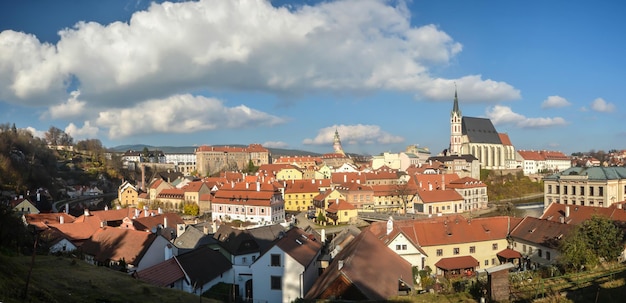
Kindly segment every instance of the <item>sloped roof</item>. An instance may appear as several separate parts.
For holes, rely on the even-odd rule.
[[[167,212],[169,213],[146,216],[148,217],[138,217],[133,220],[133,224],[136,230],[149,231],[154,227],[161,225],[166,228],[165,222],[167,218],[167,227],[176,228],[177,224],[184,224],[183,219],[176,213]]]
[[[474,143],[502,144],[499,134],[496,130],[492,123],[490,119],[483,118],[469,117],[464,116],[462,119],[462,133],[468,136],[469,142]]]
[[[460,256],[456,257],[443,258],[441,259],[434,265],[437,267],[446,270],[463,269],[470,268],[474,268],[480,264],[474,257],[470,256]]]
[[[557,248],[560,240],[574,230],[575,226],[568,224],[564,224],[527,216],[511,231],[511,237],[515,239],[520,239],[532,243],[538,244],[545,247],[552,248]]]
[[[192,226],[188,226],[183,234],[175,239],[174,244],[180,249],[193,249],[198,247],[203,244],[207,244],[209,243],[208,239],[213,238],[210,236],[205,234],[197,228]]]
[[[314,236],[306,233],[301,228],[294,227],[285,233],[284,237],[278,240],[276,244],[280,249],[290,256],[303,266],[306,266],[314,262],[322,247],[322,243],[318,242]]]
[[[510,139],[508,135],[509,134],[503,133],[498,133],[500,140],[501,141],[503,145],[508,146],[512,146],[511,140]]]
[[[626,179],[626,167],[619,166],[617,167],[603,167],[596,166],[592,167],[572,167],[553,175],[547,176],[543,179],[550,180],[556,180],[560,178],[560,176],[566,176],[570,175],[577,176],[587,176],[588,180],[613,180]]]
[[[591,218],[595,215],[603,216],[614,221],[626,222],[626,209],[615,207],[600,207],[576,205],[567,205],[553,202],[545,209],[543,214],[539,217],[542,219],[560,223],[562,219],[563,222],[568,224],[577,225]],[[569,216],[565,216],[567,212],[569,212]]]
[[[118,261],[124,259],[126,263],[130,264],[137,265],[143,255],[147,249],[153,242],[157,235],[141,231],[108,227],[98,229],[80,248],[85,253],[94,256],[95,261],[104,262],[109,260]]]
[[[502,216],[497,217],[475,218],[470,220],[460,215],[445,216],[420,220],[405,220],[393,221],[393,227],[392,232],[389,236],[393,238],[397,233],[402,232],[413,243],[417,243],[423,247],[445,245],[459,243],[479,242],[505,239],[508,233],[508,228],[513,227],[520,221],[518,219]],[[381,239],[386,236],[387,222],[373,222],[368,229]]]
[[[170,259],[135,273],[136,278],[156,286],[162,287],[166,287],[176,282],[177,281],[185,278],[185,275],[175,258],[170,258]]]
[[[175,257],[183,269],[190,279],[190,284],[199,286],[207,283],[213,280],[232,268],[232,264],[222,253],[207,246],[201,247]]]
[[[507,248],[497,253],[497,256],[499,256],[506,259],[511,259],[520,258],[522,257],[520,253],[510,248]]]
[[[222,224],[213,236],[223,248],[233,255],[239,255],[264,251],[271,246],[273,241],[286,229],[279,224],[270,225],[248,229],[239,229],[228,225]]]
[[[464,199],[458,192],[452,189],[448,189],[444,190],[425,190],[417,191],[417,195],[419,196],[423,203],[434,203],[438,202],[457,201]]]
[[[331,286],[339,284],[350,283],[366,300],[384,300],[397,295],[399,286],[399,278],[413,288],[413,277],[411,264],[387,247],[370,232],[366,230],[358,235],[339,253],[328,267],[315,282],[304,299],[321,299],[341,297],[346,300],[361,299],[361,297],[351,298],[349,294],[337,293],[341,291]]]
[[[332,200],[328,201],[329,204],[327,209],[325,210],[332,213],[337,213],[338,211],[345,210],[352,210],[356,209],[355,206],[350,203],[349,203],[343,199],[335,199],[337,200]]]

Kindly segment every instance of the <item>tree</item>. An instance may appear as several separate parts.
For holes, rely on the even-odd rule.
[[[416,190],[416,189],[410,186],[408,182],[403,181],[396,185],[396,189],[395,190],[402,203],[402,213],[405,214],[407,213],[407,205],[409,201],[410,200],[415,196]]]
[[[73,138],[62,130],[56,127],[52,126],[51,126],[48,131],[44,134],[46,142],[51,145],[53,145],[68,146],[73,145]]]
[[[197,203],[191,202],[187,202],[184,204],[183,213],[183,214],[187,215],[196,216],[199,214],[199,207]]]
[[[623,231],[608,218],[594,215],[592,218],[577,226],[574,231],[561,242],[560,250],[561,256],[560,263],[571,269],[578,270],[584,265],[588,267],[593,267],[602,261],[614,261],[621,253],[623,249]]]

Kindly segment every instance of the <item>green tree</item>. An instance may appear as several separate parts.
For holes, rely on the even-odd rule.
[[[187,202],[184,204],[183,213],[183,214],[187,215],[196,216],[199,214],[199,205],[193,202]]]
[[[589,267],[593,267],[602,261],[614,262],[621,253],[623,249],[623,232],[615,223],[608,218],[594,215],[592,218],[577,226],[573,232],[562,241],[560,246],[561,258],[559,262],[569,268],[575,270],[580,269],[583,265]]]

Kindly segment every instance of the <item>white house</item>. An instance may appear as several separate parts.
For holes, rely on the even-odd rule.
[[[280,189],[276,187],[272,184],[256,182],[251,183],[245,182],[241,182],[227,186],[223,186],[216,192],[211,205],[213,219],[224,221],[240,220],[246,222],[251,222],[262,225],[281,223],[285,221],[284,199]]]
[[[288,231],[266,252],[251,266],[253,276],[252,281],[253,286],[252,299],[256,302],[292,302],[298,298],[303,298],[318,277],[319,266],[317,260],[323,245],[311,235],[298,228],[294,227]]]

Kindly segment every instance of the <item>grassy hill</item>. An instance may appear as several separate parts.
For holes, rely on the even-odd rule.
[[[14,302],[112,302],[218,302],[176,290],[156,287],[135,279],[126,274],[103,267],[99,267],[88,264],[81,260],[64,257],[48,256],[37,256],[32,272],[28,295],[25,300],[21,297],[24,292],[31,256],[24,256],[12,257],[0,254],[0,301],[5,303]]]

